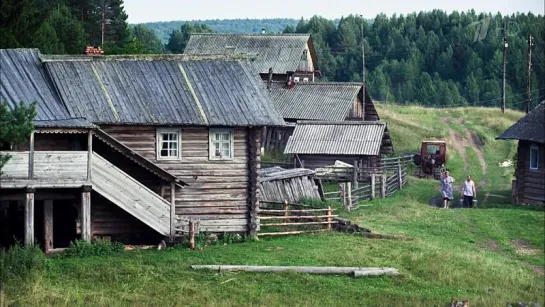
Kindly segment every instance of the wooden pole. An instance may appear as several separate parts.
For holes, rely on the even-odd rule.
[[[90,243],[91,239],[91,186],[84,186],[83,188],[81,200],[81,239]]]
[[[29,156],[28,175],[28,179],[33,179],[34,158],[34,139],[35,135],[34,132],[35,131],[31,132],[29,144]]]
[[[189,233],[190,247],[193,251],[195,248],[195,225],[193,220],[191,218],[189,221]]]
[[[371,174],[371,200],[374,200],[376,196],[375,194],[376,190],[376,181],[375,174]]]
[[[289,205],[287,200],[285,200],[283,204],[284,216],[287,220],[285,221],[290,221],[287,219],[289,216]]]
[[[352,186],[351,182],[348,182],[347,185],[347,194],[348,202],[347,211],[350,211],[352,206]]]
[[[529,113],[530,109],[531,99],[531,69],[532,63],[531,59],[532,55],[533,38],[531,34],[529,34],[528,37],[528,51],[527,49],[528,56],[527,61],[528,59],[527,70],[527,79],[526,100],[526,113]]]
[[[393,268],[369,267],[317,267],[295,266],[255,266],[233,265],[192,265],[191,268],[195,270],[210,270],[222,272],[229,271],[238,271],[261,272],[297,272],[301,273],[324,274],[354,274],[354,272],[366,272],[389,271],[398,271]]]
[[[175,236],[176,232],[176,217],[175,204],[176,200],[175,181],[171,182],[170,191],[170,234],[171,236]]]
[[[53,239],[53,200],[45,200],[44,203],[44,250],[46,254],[51,250],[54,248]]]
[[[25,213],[25,246],[29,247],[34,245],[34,197],[35,189],[30,187],[26,190]]]
[[[90,181],[91,181],[92,167],[92,155],[93,151],[92,146],[92,130],[89,130],[88,135],[88,151],[87,176],[87,180]]]
[[[355,160],[353,166],[353,175],[352,182],[354,190],[358,191],[358,168],[358,162],[359,161]],[[356,203],[356,205],[359,201],[358,192],[356,192],[354,196],[353,194],[354,199],[354,203]]]
[[[331,206],[328,206],[327,216],[328,214],[327,222],[329,223],[327,224],[328,228],[328,229],[332,229],[332,219],[331,217],[332,213]]]
[[[386,196],[386,175],[384,174],[382,174],[381,179],[381,198],[385,198]]]
[[[403,186],[402,173],[402,169],[400,160],[398,158],[397,172],[398,186],[398,190],[402,190]]]

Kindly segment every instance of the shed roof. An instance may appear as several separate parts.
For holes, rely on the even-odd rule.
[[[540,143],[545,144],[545,101],[542,101],[539,105],[502,133],[497,139],[512,139],[528,141]]]
[[[257,58],[253,61],[256,73],[268,73],[269,68],[272,68],[274,73],[285,73],[288,71],[296,71],[300,63],[301,58],[308,43],[311,49],[310,54],[314,59],[315,67],[317,67],[317,62],[314,48],[311,42],[310,34],[221,34],[197,33],[191,35],[183,54],[257,54]]]
[[[362,83],[320,82],[300,82],[290,89],[283,83],[276,82],[271,84],[269,92],[276,109],[284,119],[312,120],[341,121],[346,119],[352,106],[358,94],[362,89]]]
[[[8,109],[14,109],[21,101],[27,106],[34,102],[36,103],[36,116],[34,124],[39,127],[86,128],[92,126],[89,122],[82,118],[73,118],[67,110],[57,94],[51,81],[40,60],[38,49],[0,49],[0,101],[7,103]]]
[[[313,154],[336,155],[379,155],[381,150],[386,124],[381,122],[355,122],[357,121],[329,122],[304,121],[298,122],[291,137],[289,138],[284,153],[289,154]]]
[[[45,65],[61,97],[66,104],[70,112],[77,116],[83,116],[95,123],[106,124],[164,124],[217,126],[268,126],[283,125],[283,120],[275,111],[260,78],[252,73],[246,62],[235,59],[224,59],[216,58],[200,59],[192,57],[171,56],[76,57],[72,56],[62,57],[43,57]]]

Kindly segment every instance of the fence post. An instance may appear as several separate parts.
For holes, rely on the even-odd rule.
[[[195,235],[194,222],[191,218],[189,221],[189,238],[190,242],[189,242],[191,250],[195,249]]]
[[[386,180],[387,178],[385,174],[382,174],[381,179],[381,198],[385,198],[386,196]]]
[[[400,159],[398,159],[397,171],[398,187],[399,190],[402,190],[403,183],[402,176],[402,169]]]
[[[288,202],[286,199],[283,204],[284,216],[285,217],[286,217],[285,221],[288,222],[289,222],[289,219],[286,218],[289,216],[289,210],[288,212],[289,208]]]
[[[332,223],[331,225],[332,219],[331,217],[332,213],[331,206],[328,206],[327,217],[328,215],[327,219],[328,225],[327,223],[328,229],[332,229]]]
[[[352,186],[351,182],[347,182],[347,201],[348,199],[347,211],[351,211],[350,210],[352,206]]]
[[[346,194],[345,183],[343,182],[341,183],[339,183],[340,195],[342,202],[344,208],[346,205]]]
[[[354,196],[353,194],[354,200],[354,202],[357,204],[359,202],[358,191],[357,192],[358,188],[358,161],[356,160],[354,161],[353,170],[353,178],[352,180],[353,188],[356,192]]]
[[[374,200],[375,198],[376,182],[375,178],[375,174],[371,174],[371,200]]]

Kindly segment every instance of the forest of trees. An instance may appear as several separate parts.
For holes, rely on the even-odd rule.
[[[378,15],[371,24],[364,21],[366,83],[372,96],[376,99],[402,103],[416,102],[426,105],[450,106],[463,105],[496,106],[500,105],[503,55],[503,25],[507,20],[509,27],[506,78],[506,107],[522,109],[525,104],[527,61],[527,37],[530,33],[534,39],[531,81],[531,91],[534,106],[545,97],[545,58],[544,53],[545,17],[528,14],[519,14],[511,16],[480,14],[473,12],[454,12],[450,14],[438,10],[403,16],[392,16]],[[318,53],[320,68],[328,80],[341,81],[362,81],[361,18],[352,16],[341,19],[337,27],[332,21],[316,16],[307,21],[301,20],[297,26],[287,26],[284,32],[311,33]],[[487,31],[482,30],[480,37],[475,40],[475,35],[478,28],[476,22],[490,21]]]
[[[163,53],[163,45],[154,33],[144,26],[139,25],[130,27],[127,22],[128,17],[124,10],[123,0],[5,0],[0,3],[0,30],[2,34],[0,41],[0,48],[39,48],[43,54],[82,54],[86,45],[102,46],[106,54],[126,54]]]
[[[523,109],[525,105],[527,60],[527,38],[530,33],[534,38],[531,80],[532,106],[545,98],[545,16],[530,14],[502,15],[478,14],[473,11],[448,13],[438,10],[389,17],[381,14],[370,21],[351,15],[335,21],[316,16],[308,20],[277,19],[265,20],[249,19],[194,22],[168,22],[128,25],[122,0],[5,0],[0,5],[0,29],[2,33],[0,48],[36,47],[46,54],[81,54],[86,45],[102,46],[107,54],[182,53],[192,32],[258,33],[262,27],[268,32],[311,33],[318,55],[320,69],[326,81],[362,81],[362,27],[364,35],[366,83],[372,96],[377,100],[401,103],[416,103],[433,106],[460,106],[464,105],[499,106],[501,100],[503,51],[503,25],[509,24],[506,78],[506,107]],[[477,34],[480,23],[488,26]]]

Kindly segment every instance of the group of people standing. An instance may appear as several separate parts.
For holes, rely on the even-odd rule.
[[[451,201],[454,199],[453,194],[453,184],[455,180],[450,174],[449,170],[447,169],[440,179],[442,186],[443,205],[443,209],[448,209]],[[467,179],[463,183],[461,187],[461,194],[463,197],[463,205],[472,208],[473,206],[473,199],[477,197],[475,185],[472,179],[471,180],[471,175],[467,175]]]

